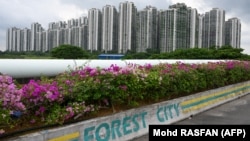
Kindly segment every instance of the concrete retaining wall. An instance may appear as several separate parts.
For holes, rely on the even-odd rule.
[[[129,140],[140,136],[148,133],[148,125],[153,124],[170,124],[186,118],[192,115],[197,114],[201,112],[219,105],[247,94],[250,92],[250,81],[240,83],[219,88],[199,93],[189,96],[179,98],[143,107],[129,110],[108,116],[89,120],[66,126],[54,129],[50,129],[37,132],[10,139],[8,140],[21,141],[116,141]]]

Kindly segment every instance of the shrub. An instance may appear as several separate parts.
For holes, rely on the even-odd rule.
[[[124,67],[120,67],[114,64],[107,68],[93,68],[86,66],[80,67],[75,70],[67,71],[58,75],[54,78],[43,78],[39,81],[31,80],[29,83],[22,85],[20,90],[15,85],[12,78],[6,75],[0,75],[0,126],[3,127],[16,124],[21,121],[16,120],[17,117],[32,123],[37,122],[41,122],[47,124],[62,124],[67,121],[83,117],[104,107],[112,107],[115,112],[117,106],[124,106],[133,107],[138,106],[140,101],[146,100],[155,101],[174,96],[181,96],[192,93],[205,90],[219,87],[248,80],[250,80],[250,63],[245,61],[227,61],[223,62],[211,62],[204,64],[187,64],[180,62],[173,64],[161,64],[153,66],[149,64],[142,65],[128,64]],[[1,128],[0,133],[5,132]]]
[[[68,45],[60,45],[60,46],[53,48],[50,53],[51,53],[52,57],[63,59],[74,59],[87,58],[89,57],[87,53],[88,52],[86,52],[81,48],[76,46]]]

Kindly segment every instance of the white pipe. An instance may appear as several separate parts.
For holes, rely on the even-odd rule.
[[[95,67],[108,68],[110,65],[115,64],[121,67],[125,66],[128,63],[140,64],[141,65],[150,64],[155,65],[161,63],[175,63],[178,61],[185,63],[202,63],[213,62],[224,61],[222,60],[154,60],[101,60],[72,60],[52,59],[0,59],[0,73],[5,74],[6,74],[13,77],[14,78],[28,78],[32,77],[49,76],[54,76],[62,72],[79,67],[85,65],[91,67]]]

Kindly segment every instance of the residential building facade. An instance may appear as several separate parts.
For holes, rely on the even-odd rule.
[[[241,21],[237,18],[231,18],[230,20],[229,18],[227,22],[226,20],[225,27],[225,45],[227,45],[231,46],[235,48],[240,48],[241,42]]]
[[[118,41],[118,53],[128,53],[126,52],[131,51],[135,52],[136,48],[136,18],[137,10],[133,2],[124,2],[119,4],[119,18]]]
[[[222,46],[225,45],[225,11],[221,9],[215,8],[214,8],[210,11],[205,13],[204,17],[203,15],[202,26],[203,27],[202,30],[203,33],[202,38],[202,47],[207,48],[208,48],[213,46],[217,48]]]
[[[96,51],[101,50],[101,41],[102,35],[101,37],[102,33],[101,35],[102,29],[101,30],[102,26],[102,15],[100,10],[95,8],[93,8],[88,11],[88,51],[89,49],[92,53],[92,51]]]
[[[102,12],[102,44],[101,51],[105,52],[103,53],[113,52],[117,52],[118,50],[118,14],[117,9],[113,6],[107,5],[103,7]]]
[[[114,6],[108,5],[104,6],[102,10],[95,8],[89,9],[88,16],[82,16],[78,18],[65,21],[52,22],[48,24],[48,29],[46,30],[37,22],[31,24],[31,29],[26,28],[22,29],[14,27],[7,29],[6,36],[6,47],[8,51],[49,51],[53,48],[63,44],[69,44],[80,47],[86,50],[107,53],[120,53],[124,54],[130,52],[146,52],[149,50],[153,50],[159,52],[171,52],[177,49],[185,49],[197,47],[202,48],[207,48],[214,47],[218,48],[224,45],[229,45],[236,48],[240,48],[241,42],[241,23],[239,18],[232,18],[225,21],[225,12],[223,9],[215,8],[203,14],[199,14],[195,8],[188,7],[185,3],[179,3],[170,5],[168,9],[157,10],[157,8],[152,6],[147,6],[143,9],[138,11],[134,3],[126,1],[119,4],[119,12]]]
[[[145,52],[148,50],[146,49],[156,50],[158,49],[157,45],[158,39],[158,13],[157,8],[150,6],[148,6],[142,10],[138,12],[137,19],[137,38],[136,36],[137,41],[136,48],[136,52]]]

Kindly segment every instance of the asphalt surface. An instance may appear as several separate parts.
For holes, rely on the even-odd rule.
[[[183,120],[173,124],[174,125],[206,125],[215,124],[219,125],[236,124],[250,125],[250,94],[247,95],[239,98],[224,104],[211,109],[203,112],[187,119]],[[148,135],[145,135],[138,138],[131,140],[132,141],[148,141]]]

